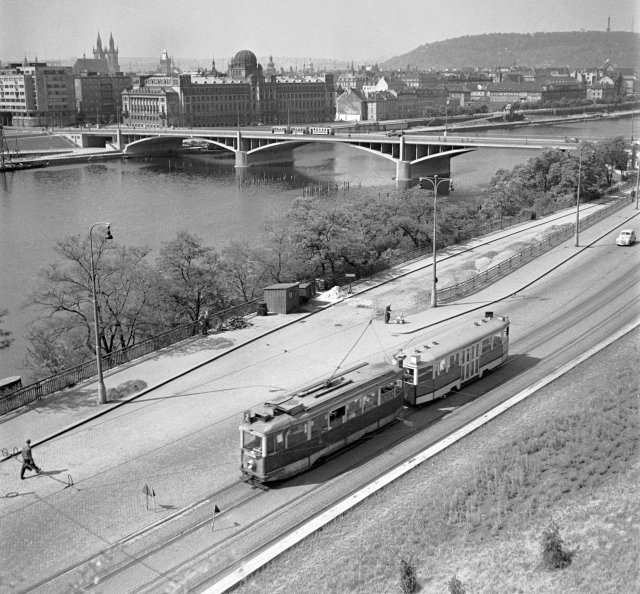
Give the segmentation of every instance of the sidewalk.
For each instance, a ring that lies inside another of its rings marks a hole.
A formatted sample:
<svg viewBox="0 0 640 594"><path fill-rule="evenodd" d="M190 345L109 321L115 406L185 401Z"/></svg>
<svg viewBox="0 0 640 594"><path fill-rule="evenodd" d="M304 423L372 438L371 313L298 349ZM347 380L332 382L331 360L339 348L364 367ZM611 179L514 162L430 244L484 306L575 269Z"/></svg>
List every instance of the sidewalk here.
<svg viewBox="0 0 640 594"><path fill-rule="evenodd" d="M146 389L119 402L97 405L97 385L93 381L43 400L0 419L0 446L12 451L31 438L36 463L45 471L42 475L20 482L18 460L10 459L0 463L0 531L3 535L0 551L0 584L16 583L15 592L158 521L162 521L214 491L237 472L237 426L241 412L260 396L281 389L286 384L300 385L343 358L371 319L375 335L353 355L357 358L382 349L389 353L428 327L475 310L493 309L493 303L525 288L534 279L580 253L569 240L479 292L457 302L408 314L406 325L382 324L383 305L391 301L394 313L415 310L419 303L427 304L431 280L431 259L411 262L353 285L353 295L331 301L329 292L319 295L311 304L312 311L250 318L251 327L192 339L105 373L107 391L133 380L146 383ZM515 243L535 241L544 227L573 222L575 214L569 211L561 218L533 222L438 253L438 276L443 284L477 259L495 259L512 250ZM631 204L580 234L582 246L638 213ZM158 510L145 511L141 488L147 482L160 493ZM23 558L39 558L38 567L24 567ZM76 487L64 489L67 475L72 476ZM238 371L249 370L246 379Z"/></svg>

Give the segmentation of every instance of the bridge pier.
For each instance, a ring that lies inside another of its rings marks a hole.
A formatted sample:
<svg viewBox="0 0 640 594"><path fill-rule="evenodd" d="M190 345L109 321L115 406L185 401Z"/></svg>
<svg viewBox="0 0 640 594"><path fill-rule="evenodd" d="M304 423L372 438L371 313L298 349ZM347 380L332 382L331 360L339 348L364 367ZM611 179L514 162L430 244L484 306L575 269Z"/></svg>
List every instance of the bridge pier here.
<svg viewBox="0 0 640 594"><path fill-rule="evenodd" d="M245 151L235 151L235 168L244 168L248 167L248 153Z"/></svg>
<svg viewBox="0 0 640 594"><path fill-rule="evenodd" d="M407 181L411 179L411 162L407 161L399 160L396 163L396 182Z"/></svg>

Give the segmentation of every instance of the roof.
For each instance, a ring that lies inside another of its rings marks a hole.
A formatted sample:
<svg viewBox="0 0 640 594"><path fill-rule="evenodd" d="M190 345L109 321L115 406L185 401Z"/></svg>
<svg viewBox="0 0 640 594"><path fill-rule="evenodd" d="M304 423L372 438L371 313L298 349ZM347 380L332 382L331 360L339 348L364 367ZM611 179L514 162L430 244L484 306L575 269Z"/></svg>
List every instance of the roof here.
<svg viewBox="0 0 640 594"><path fill-rule="evenodd" d="M299 286L299 283L278 283L264 288L265 291L270 290L278 290L287 289Z"/></svg>
<svg viewBox="0 0 640 594"><path fill-rule="evenodd" d="M480 340L486 335L500 330L509 324L507 318L497 316L492 318L486 317L467 325L463 328L459 327L438 335L434 335L433 340L408 355L404 362L405 367L416 367L411 362L411 356L419 357L417 363L421 365L430 365L453 352L464 348Z"/></svg>
<svg viewBox="0 0 640 594"><path fill-rule="evenodd" d="M388 362L379 361L371 363L365 363L355 369L343 370L341 375L337 372L331 378L280 396L275 396L260 406L250 409L255 418L252 423L245 422L241 425L258 433L270 433L279 432L295 423L300 422L324 409L329 410L336 405L341 406L342 398L358 392L366 391L369 385L379 385L381 380L392 382L401 377L403 372L401 368Z"/></svg>

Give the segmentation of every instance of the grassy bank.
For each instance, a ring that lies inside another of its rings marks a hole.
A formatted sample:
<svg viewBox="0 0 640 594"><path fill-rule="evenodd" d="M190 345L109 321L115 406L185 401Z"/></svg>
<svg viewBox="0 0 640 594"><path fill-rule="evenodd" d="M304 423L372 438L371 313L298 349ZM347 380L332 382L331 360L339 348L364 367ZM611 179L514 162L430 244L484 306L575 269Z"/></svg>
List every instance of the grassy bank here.
<svg viewBox="0 0 640 594"><path fill-rule="evenodd" d="M637 494L640 485L639 410L640 331L636 330L509 412L397 482L313 536L248 580L238 591L243 593L272 592L335 592L376 593L399 592L401 558L416 568L418 584L421 592L449 592L448 583L455 573L468 593L487 592L556 593L628 593L640 591L640 499ZM552 519L558 524L565 548L571 555L571 563L562 570L548 571L541 562L541 534Z"/></svg>

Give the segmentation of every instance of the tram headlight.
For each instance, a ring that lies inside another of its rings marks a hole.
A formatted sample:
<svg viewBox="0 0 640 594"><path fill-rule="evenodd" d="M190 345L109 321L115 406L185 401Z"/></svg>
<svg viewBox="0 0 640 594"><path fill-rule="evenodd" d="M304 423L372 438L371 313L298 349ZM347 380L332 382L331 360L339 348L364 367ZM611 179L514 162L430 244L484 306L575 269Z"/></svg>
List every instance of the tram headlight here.
<svg viewBox="0 0 640 594"><path fill-rule="evenodd" d="M254 469L255 471L256 464L254 460L248 460L246 463L246 468L253 471Z"/></svg>

